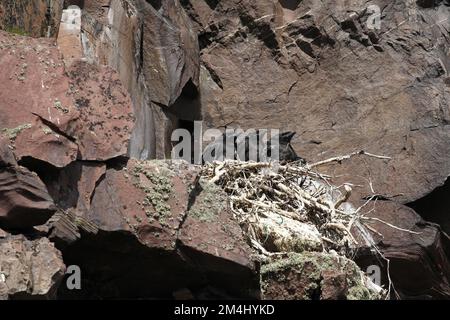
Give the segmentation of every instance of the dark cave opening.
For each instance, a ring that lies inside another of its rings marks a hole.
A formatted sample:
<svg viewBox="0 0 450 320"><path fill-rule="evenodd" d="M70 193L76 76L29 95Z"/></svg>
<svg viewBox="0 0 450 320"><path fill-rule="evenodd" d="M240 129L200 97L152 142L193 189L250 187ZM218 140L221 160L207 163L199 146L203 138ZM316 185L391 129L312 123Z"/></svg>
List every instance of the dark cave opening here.
<svg viewBox="0 0 450 320"><path fill-rule="evenodd" d="M279 0L280 5L284 8L287 9L292 10L292 11L297 9L298 5L300 4L301 0Z"/></svg>
<svg viewBox="0 0 450 320"><path fill-rule="evenodd" d="M431 222L439 224L444 232L448 234L450 233L450 176L443 185L437 188L430 193L424 197L416 201L407 204L407 206L413 209L424 219Z"/></svg>
<svg viewBox="0 0 450 320"><path fill-rule="evenodd" d="M192 136L194 133L194 128L195 126L194 121L184 120L179 120L178 122L178 126L176 126L180 129L185 129L191 133Z"/></svg>
<svg viewBox="0 0 450 320"><path fill-rule="evenodd" d="M215 10L218 5L220 1L218 0L205 0L205 1L209 7L213 10Z"/></svg>
<svg viewBox="0 0 450 320"><path fill-rule="evenodd" d="M183 89L181 95L169 109L168 113L171 115L168 117L172 119L172 127L175 129L185 129L190 133L191 139L191 160L194 161L194 152L195 136L194 132L195 126L195 122L202 120L201 106L200 95L197 87L192 80L189 80ZM171 142L172 149L176 143ZM167 139L171 140L171 132ZM181 156L185 159L185 155L178 155Z"/></svg>
<svg viewBox="0 0 450 320"><path fill-rule="evenodd" d="M25 157L19 161L19 164L33 172L35 172L46 186L49 193L55 203L59 208L66 209L76 206L79 196L77 184L81 177L81 165L75 161L64 168L58 168L46 162L30 157Z"/></svg>
<svg viewBox="0 0 450 320"><path fill-rule="evenodd" d="M416 2L418 6L422 7L423 8L434 8L440 5L443 1L444 0L417 0Z"/></svg>
<svg viewBox="0 0 450 320"><path fill-rule="evenodd" d="M162 6L162 0L146 0L154 9L158 11Z"/></svg>

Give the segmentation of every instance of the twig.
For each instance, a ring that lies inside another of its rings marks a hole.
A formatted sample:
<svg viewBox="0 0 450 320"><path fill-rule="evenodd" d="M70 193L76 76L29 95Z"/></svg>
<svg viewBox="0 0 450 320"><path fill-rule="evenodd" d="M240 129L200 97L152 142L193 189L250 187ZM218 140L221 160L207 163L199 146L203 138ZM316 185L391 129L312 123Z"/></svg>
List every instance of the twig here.
<svg viewBox="0 0 450 320"><path fill-rule="evenodd" d="M412 234L419 235L423 233L421 232L417 232L401 228L391 224L378 218L370 217L361 217L361 219L366 220L371 220L379 222L397 230L404 232L410 233Z"/></svg>
<svg viewBox="0 0 450 320"><path fill-rule="evenodd" d="M307 165L307 168L311 169L316 167L335 162L339 162L339 163L345 160L347 160L355 156L361 155L365 155L370 157L379 159L388 160L393 159L390 157L382 156L369 153L368 153L363 150L349 154L349 155L335 157L325 160L311 164Z"/></svg>

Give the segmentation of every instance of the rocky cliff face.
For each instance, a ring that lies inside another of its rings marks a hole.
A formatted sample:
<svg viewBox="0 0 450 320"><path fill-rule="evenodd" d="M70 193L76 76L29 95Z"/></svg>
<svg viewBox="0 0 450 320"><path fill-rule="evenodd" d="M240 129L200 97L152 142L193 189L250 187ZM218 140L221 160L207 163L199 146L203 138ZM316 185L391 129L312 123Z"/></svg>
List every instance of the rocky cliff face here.
<svg viewBox="0 0 450 320"><path fill-rule="evenodd" d="M101 2L94 1L86 2L83 14L83 32L86 54L91 60L107 64L118 70L122 81L129 90L134 103L137 121L130 147L130 155L139 159L162 158L169 156L171 151L170 138L172 132L178 125L176 116L171 108L185 91L195 95L199 81L199 53L197 35L189 18L178 1L119 1L114 0ZM105 3L109 3L109 10L105 8Z"/></svg>
<svg viewBox="0 0 450 320"><path fill-rule="evenodd" d="M60 249L67 265L77 264L86 272L81 293L59 287L60 297L216 297L287 298L287 292L295 292L295 298L349 298L360 289L354 275L357 267L345 260L314 254L302 257L295 256L259 268L251 257L253 253L226 205L216 208L209 203L227 203L225 194L198 189L199 168L178 163L143 160L170 157L170 136L175 128L190 128L194 120L203 120L206 128L234 127L298 131L293 148L310 163L359 150L390 157L386 159L356 157L323 167L324 173L334 176L333 184L352 183L351 203L369 207L368 216L373 217L370 233L386 261L374 261L372 249L360 241L356 261L363 270L376 263L389 272L398 297L450 298L450 258L449 217L445 208L448 189L450 142L450 9L448 1L376 0L371 8L362 0L345 1L281 0L243 1L176 0L158 1L129 0L65 1L82 7L78 57L72 55L72 40L67 48L59 37L59 49L51 39L32 39L0 32L0 136L0 228L7 230L0 246L19 240L27 251L28 240L10 237L9 232L33 234L46 246L47 237L58 246L44 254L54 256L55 271L45 283L46 293L17 283L18 291L53 297L63 269L57 257ZM2 29L39 36L58 29L63 2L1 2L0 18ZM296 268L306 268L317 277L305 279ZM15 297L15 292L3 292L0 280L0 296ZM283 283L278 274L287 272L290 281ZM319 283L319 291L305 291L306 287ZM339 266L331 270L323 265L330 261ZM195 208L206 201L208 214L203 216L204 208ZM29 260L21 259L21 264L31 268Z"/></svg>
<svg viewBox="0 0 450 320"><path fill-rule="evenodd" d="M368 29L367 24L370 14L363 1L351 1L343 5L332 2L319 4L309 1L264 1L257 4L230 1L217 3L185 0L182 4L190 16L192 23L186 21L185 15L175 2L167 1L161 9L143 1L111 1L109 11L102 10L101 18L86 10L83 28L91 35L93 58L117 68L124 82L135 88L131 74L142 74L149 97L144 105L156 104L154 113L170 113L183 120L203 119L209 127L232 125L248 128L278 128L295 130L300 133L294 145L301 154L311 161L357 149L365 149L395 158L387 165L378 161L369 162L371 182L375 190L382 190L383 196L405 203L415 201L445 182L449 170L446 155L448 151L448 64L448 6L443 2L432 8L414 1L388 2L379 1L374 3L383 9L380 29ZM369 176L365 164L352 162L334 169L339 176L355 170L362 175L356 182L365 185ZM155 25L152 14L165 18L164 22L191 35L176 34ZM155 29L165 35L164 42L153 43ZM197 43L192 33L199 34L200 58L196 55ZM185 74L167 70L174 64ZM362 189L357 196L366 196L372 190ZM196 71L199 63L201 76L199 88ZM170 16L169 7L178 17ZM92 36L94 29L103 30ZM162 132L155 125L152 131ZM131 96L143 96L137 92Z"/></svg>
<svg viewBox="0 0 450 320"><path fill-rule="evenodd" d="M0 29L6 30L10 32L37 37L52 36L56 35L60 21L59 18L63 10L64 0L38 0L34 1L22 0L3 0L0 4Z"/></svg>

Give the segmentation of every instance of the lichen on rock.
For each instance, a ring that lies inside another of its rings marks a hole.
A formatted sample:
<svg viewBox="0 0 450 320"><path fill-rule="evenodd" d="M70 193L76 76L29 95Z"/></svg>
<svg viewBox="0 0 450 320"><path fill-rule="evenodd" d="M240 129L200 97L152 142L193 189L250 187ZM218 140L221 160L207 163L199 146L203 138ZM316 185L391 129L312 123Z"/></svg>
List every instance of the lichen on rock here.
<svg viewBox="0 0 450 320"><path fill-rule="evenodd" d="M370 290L364 282L368 279L354 262L349 259L339 256L335 253L303 252L305 253L292 253L284 257L281 257L263 265L261 269L261 283L263 298L270 299L297 299L301 300L322 299L374 300L382 297L376 292Z"/></svg>
<svg viewBox="0 0 450 320"><path fill-rule="evenodd" d="M146 195L142 202L147 216L150 222L156 220L165 225L167 217L171 214L171 207L168 201L175 196L173 190L174 187L172 182L173 174L167 166L155 166L155 163L142 161L137 163L133 169L133 175L134 179L133 184L138 188L144 191Z"/></svg>
<svg viewBox="0 0 450 320"><path fill-rule="evenodd" d="M19 134L23 131L32 127L32 125L28 123L26 123L13 128L5 128L1 130L2 135L6 138L10 139L11 140L15 140Z"/></svg>
<svg viewBox="0 0 450 320"><path fill-rule="evenodd" d="M214 184L209 183L201 179L199 187L202 189L200 195L196 199L194 204L189 211L189 215L203 222L208 222L212 223L217 222L217 217L225 208L228 200L220 187Z"/></svg>

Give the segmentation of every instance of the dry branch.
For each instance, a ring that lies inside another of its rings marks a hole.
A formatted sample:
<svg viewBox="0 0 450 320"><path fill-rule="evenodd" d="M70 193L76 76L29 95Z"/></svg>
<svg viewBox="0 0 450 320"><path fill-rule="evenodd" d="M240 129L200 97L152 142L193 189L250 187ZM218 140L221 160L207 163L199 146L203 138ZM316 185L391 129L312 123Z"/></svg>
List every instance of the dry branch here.
<svg viewBox="0 0 450 320"><path fill-rule="evenodd" d="M308 165L307 166L309 169L316 168L316 167L328 164L335 162L341 163L342 161L351 159L352 157L360 155L365 155L369 157L378 159L387 160L391 160L392 158L390 157L382 156L369 153L363 150L361 150L347 155L335 157L325 160Z"/></svg>
<svg viewBox="0 0 450 320"><path fill-rule="evenodd" d="M266 259L291 252L314 251L333 251L350 258L359 244L352 234L352 226L356 226L366 244L376 247L375 251L381 254L370 235L370 231L379 235L377 231L363 222L377 221L403 232L418 233L400 228L376 218L367 218L363 209L374 199L369 199L361 207L341 206L349 200L353 189L349 182L338 187L334 186L330 177L314 170L314 168L330 163L342 161L358 155L362 155L385 160L391 158L375 155L361 150L348 155L336 157L309 165L304 165L297 163L282 164L274 162L270 163L259 163L232 161L209 163L203 167L202 176L208 183L218 185L228 194L233 217L241 226L250 245Z"/></svg>

